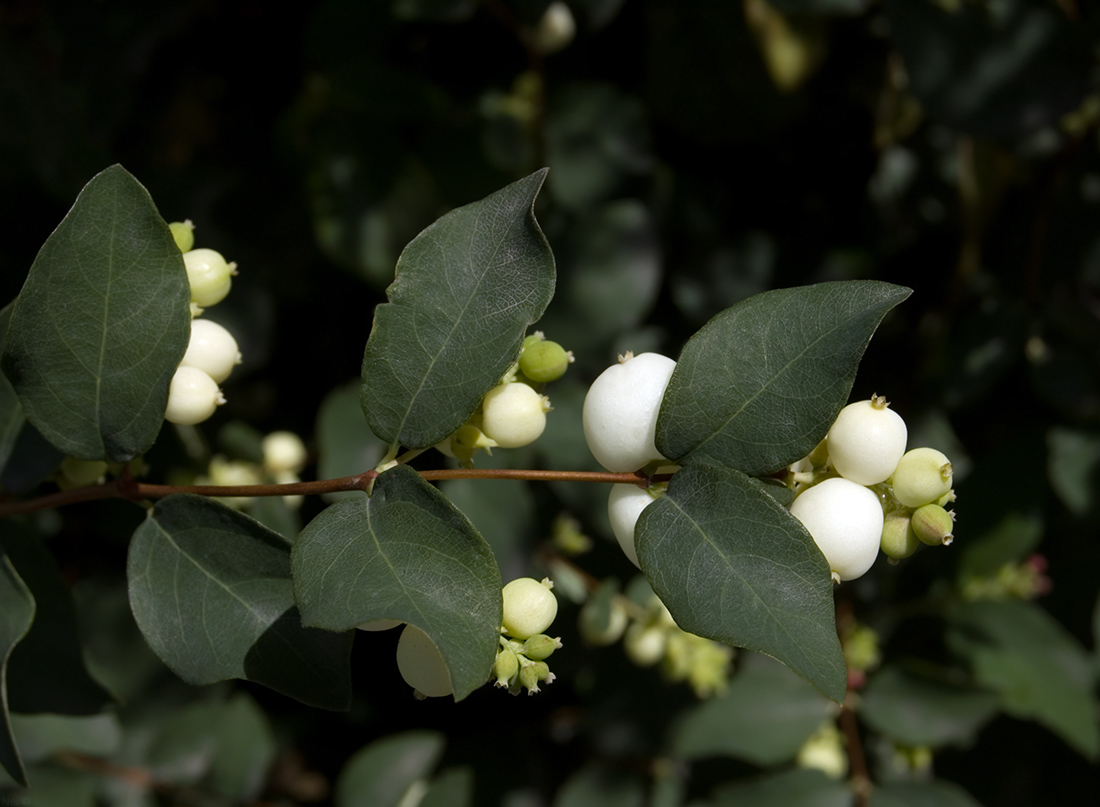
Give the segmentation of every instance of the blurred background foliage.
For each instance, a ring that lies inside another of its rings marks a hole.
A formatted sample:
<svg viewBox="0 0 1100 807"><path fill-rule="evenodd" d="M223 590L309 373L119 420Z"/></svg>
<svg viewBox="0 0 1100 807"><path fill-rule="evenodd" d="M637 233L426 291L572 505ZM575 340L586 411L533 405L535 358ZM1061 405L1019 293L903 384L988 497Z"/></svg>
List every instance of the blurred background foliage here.
<svg viewBox="0 0 1100 807"><path fill-rule="evenodd" d="M910 445L937 445L955 461L960 517L951 549L924 553L837 589L838 611L859 692L859 722L844 725L850 769L875 779L874 805L1081 804L1100 790L1096 692L1100 531L1100 7L1084 0L572 0L548 10L548 0L309 0L284 7L252 0L66 3L0 3L0 303L15 298L35 253L93 174L119 161L148 187L166 220L193 219L199 246L216 248L242 267L234 292L216 313L237 336L246 360L226 390L229 402L191 443L166 431L147 461L155 480L203 473L212 453L248 458L260 433L291 428L309 441L321 476L369 469L382 451L363 423L354 386L372 317L403 245L435 218L548 164L551 174L536 211L558 260L558 292L540 328L577 354L571 373L548 390L555 408L542 441L478 463L580 470L592 467L579 427L585 385L623 349L673 354L714 313L760 290L828 280L875 278L911 286L915 294L886 320L869 349L852 395L885 394L910 423ZM701 701L690 686L629 660L618 643L593 647L578 633L578 615L599 623L619 587L639 609L647 600L610 535L599 486L452 482L443 487L491 541L505 578L551 573L558 580L564 649L553 657L557 682L533 699L485 688L461 703L413 700L392 662L396 634L361 634L353 655L356 695L350 714L321 713L251 685L186 688L143 646L129 615L122 578L127 540L143 511L113 502L37 517L63 578L72 585L90 668L119 704L37 705L12 720L33 782L23 804L139 804L536 805L851 805L853 793L805 750L835 727L836 713L817 692L768 659L738 653L726 695ZM255 515L292 534L299 515L266 503ZM5 525L8 554L23 539ZM309 519L324 503L306 502L300 519Z"/></svg>

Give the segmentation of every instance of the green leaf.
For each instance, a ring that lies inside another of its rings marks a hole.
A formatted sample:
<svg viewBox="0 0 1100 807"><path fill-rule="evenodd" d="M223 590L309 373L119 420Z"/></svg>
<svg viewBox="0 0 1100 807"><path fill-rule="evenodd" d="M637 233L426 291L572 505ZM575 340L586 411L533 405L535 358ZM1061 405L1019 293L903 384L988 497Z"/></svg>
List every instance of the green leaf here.
<svg viewBox="0 0 1100 807"><path fill-rule="evenodd" d="M902 745L910 747L937 747L948 744L969 745L986 722L993 717L999 707L999 697L985 690L965 689L907 673L892 666L878 672L870 679L863 693L860 713L866 724Z"/></svg>
<svg viewBox="0 0 1100 807"><path fill-rule="evenodd" d="M498 647L502 615L501 576L489 546L468 521L444 496L408 466L400 465L378 476L370 497L344 500L327 508L304 529L295 544L292 555L295 594L304 624L331 630L346 630L373 619L394 619L413 624L428 634L439 648L449 669L456 700L460 700L486 682Z"/></svg>
<svg viewBox="0 0 1100 807"><path fill-rule="evenodd" d="M733 756L761 766L777 765L795 758L804 742L829 719L834 707L813 687L773 660L761 655L752 655L746 659L724 695L707 700L687 712L673 735L673 749L677 755L692 759L721 755Z"/></svg>
<svg viewBox="0 0 1100 807"><path fill-rule="evenodd" d="M14 388L4 374L0 371L0 469L4 468L10 456L16 440L25 421L23 409ZM0 310L0 355L3 352L13 304L9 304Z"/></svg>
<svg viewBox="0 0 1100 807"><path fill-rule="evenodd" d="M1097 481L1100 476L1100 435L1079 430L1056 426L1050 429L1047 435L1049 453L1047 471L1051 486L1069 511L1080 518L1096 508L1098 487Z"/></svg>
<svg viewBox="0 0 1100 807"><path fill-rule="evenodd" d="M340 478L369 471L377 465L384 455L387 447L372 431L364 419L360 403L360 382L355 380L331 390L323 400L318 411L315 432L318 454L318 479ZM327 500L332 501L360 496L356 491L324 494Z"/></svg>
<svg viewBox="0 0 1100 807"><path fill-rule="evenodd" d="M428 789L419 803L418 807L468 807L472 802L474 783L474 771L467 767L444 769L430 784Z"/></svg>
<svg viewBox="0 0 1100 807"><path fill-rule="evenodd" d="M252 680L310 705L331 709L346 709L350 701L350 634L339 635L303 627L294 603L290 571L290 547L285 540L246 516L204 497L177 494L161 500L134 534L129 550L128 569L130 600L135 619L147 642L166 664L188 683L200 685L233 678Z"/></svg>
<svg viewBox="0 0 1100 807"><path fill-rule="evenodd" d="M1000 694L1006 711L1023 718L1033 718L1053 731L1085 757L1095 760L1100 754L1100 727L1096 720L1097 703L1093 693L1096 681L1090 657L1064 628L1044 611L1032 603L1015 600L1000 602L983 601L963 604L949 612L950 627L947 637L950 648L969 661L978 682Z"/></svg>
<svg viewBox="0 0 1100 807"><path fill-rule="evenodd" d="M27 417L47 440L70 456L124 462L150 448L162 425L170 381L188 343L190 326L188 282L181 255L147 191L127 171L116 165L100 173L85 186L71 210L39 251L13 309L3 361L4 370L19 396Z"/></svg>
<svg viewBox="0 0 1100 807"><path fill-rule="evenodd" d="M438 732L422 731L409 731L380 740L360 750L347 763L337 779L334 800L336 807L397 807L405 803L405 796L417 782L426 778L437 764L445 746L445 737Z"/></svg>
<svg viewBox="0 0 1100 807"><path fill-rule="evenodd" d="M897 782L887 783L875 789L873 799L874 807L981 807L980 803L961 787L949 782L934 780L921 782Z"/></svg>
<svg viewBox="0 0 1100 807"><path fill-rule="evenodd" d="M85 665L72 592L63 580L52 556L39 537L10 524L0 537L0 544L29 590L36 604L34 619L30 629L9 657L7 670L8 706L13 712L28 713L45 712L68 715L88 715L98 713L112 702L112 697L89 673Z"/></svg>
<svg viewBox="0 0 1100 807"><path fill-rule="evenodd" d="M686 343L666 392L657 425L656 446L665 456L683 463L711 459L754 476L772 472L808 454L825 435L840 409L847 403L857 367L870 338L886 313L910 294L910 289L877 281L849 281L762 292L716 315Z"/></svg>
<svg viewBox="0 0 1100 807"><path fill-rule="evenodd" d="M832 779L817 769L795 768L791 770L763 775L754 779L727 784L715 789L712 807L850 807L854 802L854 795L846 784Z"/></svg>
<svg viewBox="0 0 1100 807"><path fill-rule="evenodd" d="M611 769L597 763L590 763L577 771L562 785L553 802L553 807L642 807L645 803L645 794L642 779L635 774Z"/></svg>
<svg viewBox="0 0 1100 807"><path fill-rule="evenodd" d="M545 168L481 200L448 213L420 233L401 253L394 282L387 290L389 302L377 307L363 362L361 404L371 428L383 440L416 448L432 446L459 428L516 359L527 328L541 316L553 293L555 274L553 255L534 217L533 203L547 173Z"/></svg>
<svg viewBox="0 0 1100 807"><path fill-rule="evenodd" d="M834 622L832 581L828 564L805 528L757 482L737 471L702 463L684 468L673 476L666 495L644 510L635 530L640 567L682 630L729 644L762 652L781 661L837 702L844 700L848 676Z"/></svg>
<svg viewBox="0 0 1100 807"><path fill-rule="evenodd" d="M23 786L27 785L26 775L13 732L7 692L7 667L12 651L28 632L34 619L35 605L30 590L18 574L6 554L0 554L0 722L0 764L11 777Z"/></svg>
<svg viewBox="0 0 1100 807"><path fill-rule="evenodd" d="M213 789L239 802L247 802L256 798L263 789L269 771L275 759L277 750L274 734L264 712L247 693L238 692L222 707L215 731L217 748L207 779Z"/></svg>
<svg viewBox="0 0 1100 807"><path fill-rule="evenodd" d="M89 716L72 716L52 714L12 715L12 726L18 738L24 760L30 763L49 761L58 751L68 750L104 756L113 755L122 743L123 731L118 716L110 712Z"/></svg>

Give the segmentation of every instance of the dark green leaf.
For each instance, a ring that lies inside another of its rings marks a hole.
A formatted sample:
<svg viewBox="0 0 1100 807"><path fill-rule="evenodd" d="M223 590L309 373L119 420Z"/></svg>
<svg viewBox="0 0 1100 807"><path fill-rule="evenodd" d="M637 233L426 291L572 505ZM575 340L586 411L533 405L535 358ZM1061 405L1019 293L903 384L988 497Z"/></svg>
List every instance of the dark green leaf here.
<svg viewBox="0 0 1100 807"><path fill-rule="evenodd" d="M704 702L687 713L673 736L673 748L676 754L689 758L729 755L763 766L776 765L795 758L804 742L829 719L834 707L816 689L788 670L765 656L753 655L748 658L731 682L727 693Z"/></svg>
<svg viewBox="0 0 1100 807"><path fill-rule="evenodd" d="M12 313L3 365L29 419L47 440L69 455L83 459L101 459L124 462L149 449L162 426L170 380L187 346L190 326L188 282L181 255L147 191L119 165L100 173L84 187L72 209L44 244L32 266Z"/></svg>
<svg viewBox="0 0 1100 807"><path fill-rule="evenodd" d="M7 694L7 666L12 652L31 627L35 611L35 603L28 587L19 576L6 554L0 554L0 723L0 764L11 777L23 786L27 785L25 770L13 734Z"/></svg>
<svg viewBox="0 0 1100 807"><path fill-rule="evenodd" d="M932 780L924 782L898 782L888 783L875 789L873 799L874 807L981 807L980 803L962 788L949 782Z"/></svg>
<svg viewBox="0 0 1100 807"><path fill-rule="evenodd" d="M441 733L425 731L410 731L380 740L362 749L348 761L337 780L334 799L336 807L400 807L409 789L414 783L427 777L436 765L444 749L445 739Z"/></svg>
<svg viewBox="0 0 1100 807"><path fill-rule="evenodd" d="M379 463L386 451L386 446L371 430L365 420L359 403L360 395L360 382L356 380L334 389L324 398L318 412L315 430L318 453L318 477L322 479L340 478L369 471ZM325 498L331 501L359 496L357 492L328 493Z"/></svg>
<svg viewBox="0 0 1100 807"><path fill-rule="evenodd" d="M572 775L562 786L554 800L553 807L642 807L646 801L642 780L636 775L610 769L598 764L592 763L582 768Z"/></svg>
<svg viewBox="0 0 1100 807"><path fill-rule="evenodd" d="M249 695L239 691L222 707L215 731L217 748L207 780L213 789L239 802L247 802L257 797L263 788L269 770L274 761L277 749L274 734L263 711Z"/></svg>
<svg viewBox="0 0 1100 807"><path fill-rule="evenodd" d="M457 430L516 359L527 327L541 316L553 293L555 273L553 255L533 215L533 203L546 175L545 168L481 200L448 213L418 235L400 255L394 282L387 291L389 302L376 308L373 328L367 344L362 369L362 406L372 430L383 440L416 448L431 446Z"/></svg>
<svg viewBox="0 0 1100 807"><path fill-rule="evenodd" d="M118 716L109 712L91 716L72 716L49 714L25 715L12 715L12 725L18 738L23 757L29 764L48 760L61 750L69 750L106 756L115 753L122 743L123 731Z"/></svg>
<svg viewBox="0 0 1100 807"><path fill-rule="evenodd" d="M469 522L446 498L408 466L400 465L378 476L371 496L345 500L328 507L305 528L295 544L292 557L295 593L305 625L343 631L374 619L395 619L416 625L432 638L448 665L456 700L460 700L486 682L497 650L502 617L501 576L489 547Z"/></svg>
<svg viewBox="0 0 1100 807"><path fill-rule="evenodd" d="M673 476L666 495L644 510L636 528L637 550L642 569L682 630L732 645L760 651L781 661L839 703L846 693L847 672L835 626L832 584L828 564L805 528L755 481L734 470L702 463L684 468Z"/></svg>
<svg viewBox="0 0 1100 807"><path fill-rule="evenodd" d="M474 781L474 773L470 768L463 767L444 770L431 782L428 789L419 803L418 807L467 807L472 804Z"/></svg>
<svg viewBox="0 0 1100 807"><path fill-rule="evenodd" d="M848 281L764 292L737 304L714 317L686 343L666 392L657 427L657 447L667 458L693 462L707 458L754 476L772 472L808 454L821 440L848 398L860 359L883 315L909 295L910 289L876 281Z"/></svg>
<svg viewBox="0 0 1100 807"><path fill-rule="evenodd" d="M19 433L25 421L23 410L13 387L4 374L0 371L0 470L5 467ZM0 310L0 354L2 354L6 341L6 335L13 305L9 304Z"/></svg>
<svg viewBox="0 0 1100 807"><path fill-rule="evenodd" d="M968 745L983 725L996 713L999 703L997 696L987 690L963 689L933 680L918 677L889 666L876 673L870 680L864 692L860 714L868 725L902 745L910 747L936 747L948 744Z"/></svg>
<svg viewBox="0 0 1100 807"><path fill-rule="evenodd" d="M112 697L89 673L85 665L72 593L61 577L52 556L40 538L10 524L0 538L0 545L29 589L36 605L34 620L29 631L9 657L7 670L8 706L13 712L28 713L45 712L68 715L88 715L100 712L112 701Z"/></svg>
<svg viewBox="0 0 1100 807"><path fill-rule="evenodd" d="M1051 486L1063 503L1074 515L1083 516L1097 508L1097 493L1100 488L1100 435L1069 428L1055 427L1048 432L1047 439L1049 452L1047 470Z"/></svg>
<svg viewBox="0 0 1100 807"><path fill-rule="evenodd" d="M308 704L331 709L346 709L350 698L350 671L348 665L351 637L303 627L293 599L290 571L290 548L286 541L241 513L199 496L173 495L159 502L133 536L128 559L129 593L134 616L149 645L187 683L206 684L232 678L252 680Z"/></svg>
<svg viewBox="0 0 1100 807"><path fill-rule="evenodd" d="M712 807L851 807L854 801L853 793L844 783L832 779L822 772L814 769L797 768L791 770L763 775L755 779L721 786L715 790Z"/></svg>
<svg viewBox="0 0 1100 807"><path fill-rule="evenodd" d="M1053 731L1084 756L1095 760L1100 752L1100 726L1096 721L1095 675L1090 658L1070 634L1044 611L1032 603L1013 600L1001 602L984 601L963 604L952 610L947 638L952 649L968 660L978 681L999 694L1006 711L1023 718L1033 718Z"/></svg>

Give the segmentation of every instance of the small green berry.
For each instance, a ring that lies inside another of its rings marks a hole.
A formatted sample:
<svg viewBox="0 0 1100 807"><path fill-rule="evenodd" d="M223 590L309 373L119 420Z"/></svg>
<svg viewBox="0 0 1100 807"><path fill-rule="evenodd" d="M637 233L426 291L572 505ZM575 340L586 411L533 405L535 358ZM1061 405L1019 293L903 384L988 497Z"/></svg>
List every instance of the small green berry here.
<svg viewBox="0 0 1100 807"><path fill-rule="evenodd" d="M920 541L912 529L910 516L907 511L898 511L885 516L880 542L881 550L891 559L898 560L911 556L919 545Z"/></svg>
<svg viewBox="0 0 1100 807"><path fill-rule="evenodd" d="M941 506L937 504L928 504L920 507L915 510L912 517L912 529L919 540L930 546L947 545L953 541L953 533L954 515L953 511L947 511Z"/></svg>
<svg viewBox="0 0 1100 807"><path fill-rule="evenodd" d="M493 667L493 675L496 679L496 686L507 688L512 684L516 677L519 670L519 661L517 655L513 650L505 648L498 652Z"/></svg>
<svg viewBox="0 0 1100 807"><path fill-rule="evenodd" d="M175 242L181 253L185 253L192 249L194 244L194 224L188 219L181 222L173 222L169 223L169 228Z"/></svg>
<svg viewBox="0 0 1100 807"><path fill-rule="evenodd" d="M523 647L523 654L528 658L535 661L540 661L549 657L556 649L560 649L562 645L560 638L553 638L545 634L538 634L525 640Z"/></svg>
<svg viewBox="0 0 1100 807"><path fill-rule="evenodd" d="M541 340L529 345L525 342L524 348L519 360L519 369L530 380L537 383L544 383L553 381L562 377L573 360L572 353L567 351L559 344L552 341Z"/></svg>
<svg viewBox="0 0 1100 807"><path fill-rule="evenodd" d="M938 500L949 492L952 487L953 475L951 463L943 453L928 447L923 447L908 451L900 459L892 477L893 494L899 503L907 507L915 508Z"/></svg>

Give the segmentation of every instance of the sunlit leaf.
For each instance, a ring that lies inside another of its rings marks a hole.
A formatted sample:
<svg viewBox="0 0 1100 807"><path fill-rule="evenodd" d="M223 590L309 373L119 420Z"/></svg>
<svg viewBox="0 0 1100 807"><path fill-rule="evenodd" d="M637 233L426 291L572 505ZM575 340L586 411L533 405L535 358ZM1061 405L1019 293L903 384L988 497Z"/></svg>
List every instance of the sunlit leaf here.
<svg viewBox="0 0 1100 807"><path fill-rule="evenodd" d="M343 500L327 508L302 531L293 549L294 590L304 624L331 630L345 630L375 619L395 619L416 625L433 639L448 665L456 700L460 700L486 682L498 645L502 615L501 576L489 546L468 521L446 498L408 466L400 465L378 476L371 495Z"/></svg>
<svg viewBox="0 0 1100 807"><path fill-rule="evenodd" d="M395 279L387 291L389 302L377 307L362 366L362 407L372 429L383 440L416 448L432 446L459 428L517 357L527 327L541 316L553 293L555 273L553 255L535 219L532 205L546 175L545 168L475 203L453 210L428 227L405 248L398 262Z"/></svg>
<svg viewBox="0 0 1100 807"><path fill-rule="evenodd" d="M170 380L186 348L190 331L189 288L181 254L146 189L117 164L100 173L85 186L69 213L41 248L13 308L3 360L4 371L18 394L27 417L47 440L69 455L84 459L128 460L150 448L163 423Z"/></svg>
<svg viewBox="0 0 1100 807"><path fill-rule="evenodd" d="M289 543L245 515L202 497L179 494L161 500L133 535L128 560L129 593L134 616L149 645L187 683L204 684L235 678L255 681L305 703L331 709L346 709L350 698L349 636L303 627L292 594Z"/></svg>
<svg viewBox="0 0 1100 807"><path fill-rule="evenodd" d="M643 511L636 528L636 542L641 568L681 629L734 646L760 651L781 661L834 700L844 700L847 672L835 626L832 583L828 564L805 528L755 481L735 470L702 463L684 468L672 477L667 494Z"/></svg>
<svg viewBox="0 0 1100 807"><path fill-rule="evenodd" d="M668 458L690 463L708 458L751 475L770 473L808 454L825 435L840 409L847 403L860 358L884 314L908 296L910 289L876 281L849 281L763 292L733 306L713 318L687 342L668 386L657 425L657 448Z"/></svg>

